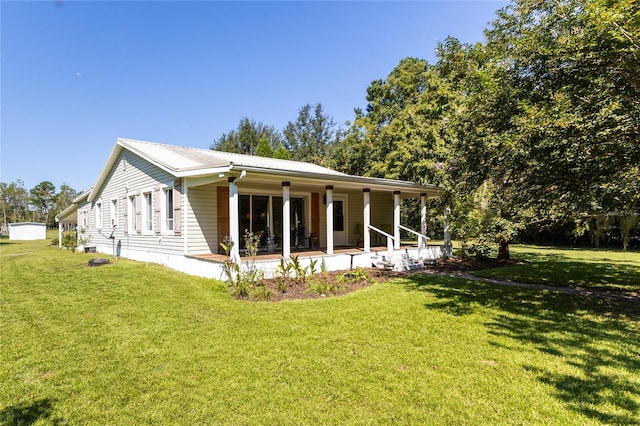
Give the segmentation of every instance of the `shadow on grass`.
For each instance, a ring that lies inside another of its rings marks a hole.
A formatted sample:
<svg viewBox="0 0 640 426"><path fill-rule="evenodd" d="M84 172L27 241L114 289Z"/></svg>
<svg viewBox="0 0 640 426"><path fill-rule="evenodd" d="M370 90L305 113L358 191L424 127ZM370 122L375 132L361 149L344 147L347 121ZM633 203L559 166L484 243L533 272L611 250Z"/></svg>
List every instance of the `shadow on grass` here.
<svg viewBox="0 0 640 426"><path fill-rule="evenodd" d="M535 374L538 380L554 388L556 397L565 402L571 409L604 423L613 424L637 424L640 417L640 405L637 398L640 393L640 381L629 381L628 376L634 377L640 369L640 337L635 326L640 319L640 306L633 302L581 297L559 293L520 288L501 287L490 284L446 277L417 274L406 280L397 280L410 290L423 291L435 297L425 304L425 308L440 310L453 315L468 315L479 309L489 308L494 312L487 314L486 326L491 335L502 338L492 344L505 348L504 338L531 345L540 352L557 358L555 364L565 364L578 374L566 374L534 362L522 367Z"/></svg>
<svg viewBox="0 0 640 426"><path fill-rule="evenodd" d="M46 421L47 423L56 425L61 423L57 418L51 418L53 402L51 399L39 399L12 406L8 406L0 411L0 424L5 425L31 425L39 421Z"/></svg>
<svg viewBox="0 0 640 426"><path fill-rule="evenodd" d="M612 260L602 257L595 257L582 260L578 260L558 253L532 252L514 254L514 258L523 259L528 263L524 265L507 267L502 270L488 270L477 272L477 276L501 278L507 277L516 281L541 283L550 285L567 286L578 286L595 289L631 291L640 291L640 263L629 261Z"/></svg>

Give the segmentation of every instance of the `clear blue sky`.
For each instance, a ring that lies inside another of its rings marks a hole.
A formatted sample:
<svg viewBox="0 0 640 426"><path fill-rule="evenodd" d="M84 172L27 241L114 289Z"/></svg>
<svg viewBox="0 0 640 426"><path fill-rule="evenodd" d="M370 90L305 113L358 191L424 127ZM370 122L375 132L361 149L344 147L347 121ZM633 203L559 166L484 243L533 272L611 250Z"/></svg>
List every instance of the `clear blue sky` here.
<svg viewBox="0 0 640 426"><path fill-rule="evenodd" d="M321 103L338 124L354 118L353 108L366 106L366 90L372 80L386 77L403 57L412 56L435 62L434 47L449 34L465 42L483 41L483 31L505 2L485 1L361 2L166 2L162 1L96 2L64 1L17 2L1 1L1 122L0 181L9 183L22 178L28 190L46 179L58 188L64 182L80 192L94 183L118 137L203 148L209 148L215 139L237 127L241 118L248 117L280 129L296 119L301 105Z"/></svg>

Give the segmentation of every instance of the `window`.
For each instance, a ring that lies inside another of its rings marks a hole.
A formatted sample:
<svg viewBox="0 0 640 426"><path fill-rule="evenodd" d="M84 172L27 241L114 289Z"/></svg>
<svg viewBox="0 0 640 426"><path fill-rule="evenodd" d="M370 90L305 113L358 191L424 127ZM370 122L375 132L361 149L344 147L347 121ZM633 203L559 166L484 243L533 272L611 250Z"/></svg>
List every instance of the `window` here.
<svg viewBox="0 0 640 426"><path fill-rule="evenodd" d="M134 232L134 234L137 230L136 224L137 222L136 198L135 196L130 196L128 200L129 202L129 213L128 217L129 223L129 232Z"/></svg>
<svg viewBox="0 0 640 426"><path fill-rule="evenodd" d="M85 228L87 227L87 211L85 210L84 209L81 213L82 222L82 227Z"/></svg>
<svg viewBox="0 0 640 426"><path fill-rule="evenodd" d="M144 223L144 231L153 231L153 212L152 195L149 191L149 193L144 193L144 203L143 207Z"/></svg>
<svg viewBox="0 0 640 426"><path fill-rule="evenodd" d="M118 200L115 199L111 200L110 219L111 226L113 226L117 225L117 201Z"/></svg>
<svg viewBox="0 0 640 426"><path fill-rule="evenodd" d="M101 228L103 224L102 221L102 204L103 203L100 202L96 203L96 228Z"/></svg>
<svg viewBox="0 0 640 426"><path fill-rule="evenodd" d="M174 227L174 216L173 193L173 188L164 188L165 202L165 212L164 210L165 218L165 231L173 231Z"/></svg>

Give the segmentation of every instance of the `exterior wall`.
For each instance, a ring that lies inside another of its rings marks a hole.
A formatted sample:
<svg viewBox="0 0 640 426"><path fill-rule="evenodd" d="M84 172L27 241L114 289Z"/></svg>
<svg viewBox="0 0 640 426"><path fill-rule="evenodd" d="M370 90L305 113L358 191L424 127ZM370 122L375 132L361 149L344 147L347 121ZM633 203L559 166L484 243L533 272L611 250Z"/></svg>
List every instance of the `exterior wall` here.
<svg viewBox="0 0 640 426"><path fill-rule="evenodd" d="M80 238L85 237L89 239L88 245L95 246L96 251L134 259L163 262L165 256L184 255L184 220L180 221L180 232L163 230L164 211L161 215L155 213L156 208L164 209L164 188L174 188L175 181L173 176L129 151L123 151L108 176L103 187L95 200L91 203L85 202L78 206L78 228ZM129 197L150 192L153 200L153 225L151 231L135 232L126 223ZM183 183L180 198L181 212L185 211L186 197ZM116 200L115 228L111 225L112 200ZM98 224L98 204L101 211L101 220ZM108 239L111 234L115 239Z"/></svg>
<svg viewBox="0 0 640 426"><path fill-rule="evenodd" d="M46 239L46 224L42 223L24 222L22 223L15 223L9 224L9 240L42 240Z"/></svg>
<svg viewBox="0 0 640 426"><path fill-rule="evenodd" d="M364 197L361 190L341 190L337 187L334 191L334 196L347 196L346 212L347 216L346 222L347 240L349 246L355 246L358 241L358 225L364 226ZM390 231L393 224L393 196L391 192L376 192L372 191L370 194L371 212L371 225L378 228L388 227ZM320 247L326 247L326 205L321 201L320 206ZM373 232L371 234L372 244L376 243L377 233ZM326 193L323 189L320 193L320 198L323 200ZM363 242L364 234L358 246L363 247ZM382 245L386 245L386 241L382 241Z"/></svg>
<svg viewBox="0 0 640 426"><path fill-rule="evenodd" d="M188 191L187 216L186 222L188 239L187 244L187 254L196 254L217 253L218 249L217 200L217 184L209 184L207 185L189 187Z"/></svg>

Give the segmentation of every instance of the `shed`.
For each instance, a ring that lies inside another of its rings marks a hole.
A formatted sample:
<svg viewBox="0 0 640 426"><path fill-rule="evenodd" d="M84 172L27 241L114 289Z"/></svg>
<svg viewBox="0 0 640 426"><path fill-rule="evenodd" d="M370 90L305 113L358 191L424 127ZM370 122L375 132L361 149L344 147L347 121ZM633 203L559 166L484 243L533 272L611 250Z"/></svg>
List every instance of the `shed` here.
<svg viewBox="0 0 640 426"><path fill-rule="evenodd" d="M20 223L15 223L9 224L9 240L46 240L46 223L24 222Z"/></svg>

